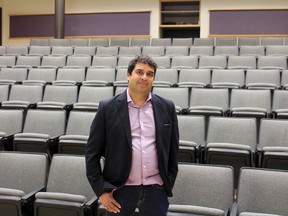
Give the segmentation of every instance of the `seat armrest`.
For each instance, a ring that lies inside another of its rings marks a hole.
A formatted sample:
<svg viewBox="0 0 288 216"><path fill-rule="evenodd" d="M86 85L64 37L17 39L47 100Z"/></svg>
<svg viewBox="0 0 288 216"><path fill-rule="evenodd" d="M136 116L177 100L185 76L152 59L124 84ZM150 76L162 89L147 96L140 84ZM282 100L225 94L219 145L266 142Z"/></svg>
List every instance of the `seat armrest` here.
<svg viewBox="0 0 288 216"><path fill-rule="evenodd" d="M46 187L44 186L42 187L37 189L25 195L21 198L22 204L22 211L24 212L28 212L28 216L29 215L33 213L33 204L35 200L35 194L38 192L45 191L46 189Z"/></svg>
<svg viewBox="0 0 288 216"><path fill-rule="evenodd" d="M98 198L99 197L95 196L93 198L86 203L84 207L84 211L89 215L94 215L97 210L98 206L99 206L98 202Z"/></svg>

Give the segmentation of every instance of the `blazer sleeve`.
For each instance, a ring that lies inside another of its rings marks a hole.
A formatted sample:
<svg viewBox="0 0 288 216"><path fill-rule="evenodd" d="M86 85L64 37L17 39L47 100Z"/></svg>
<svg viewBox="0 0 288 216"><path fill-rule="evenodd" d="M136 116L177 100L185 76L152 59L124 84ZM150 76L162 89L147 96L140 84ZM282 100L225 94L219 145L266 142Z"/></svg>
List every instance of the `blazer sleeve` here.
<svg viewBox="0 0 288 216"><path fill-rule="evenodd" d="M90 133L87 144L85 156L86 162L86 174L89 182L95 194L99 197L106 191L111 190L114 186L104 181L101 166L100 160L105 154L105 145L106 129L105 124L106 120L105 113L105 106L103 102L100 102L98 110L96 115L91 125L90 129Z"/></svg>

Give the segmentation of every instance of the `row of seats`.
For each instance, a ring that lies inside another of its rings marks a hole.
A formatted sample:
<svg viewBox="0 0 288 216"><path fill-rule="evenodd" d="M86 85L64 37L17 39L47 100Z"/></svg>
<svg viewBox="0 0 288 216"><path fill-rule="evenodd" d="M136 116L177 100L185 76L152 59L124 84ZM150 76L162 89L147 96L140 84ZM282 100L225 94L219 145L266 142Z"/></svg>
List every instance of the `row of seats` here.
<svg viewBox="0 0 288 216"><path fill-rule="evenodd" d="M127 38L82 38L64 39L32 38L30 41L30 46L127 46L125 47L132 46L193 46L191 45L200 46L237 46L248 45L252 46L263 45L288 45L288 38L280 37L238 37L229 37L195 38L135 38L131 38L125 37Z"/></svg>
<svg viewBox="0 0 288 216"><path fill-rule="evenodd" d="M1 216L15 216L30 215L39 216L58 215L105 216L105 210L94 194L87 180L85 172L85 158L82 156L54 155L50 167L45 154L33 154L14 152L0 152L0 171L6 175L0 175L0 194L1 198L0 203ZM234 200L234 185L233 168L226 166L212 166L193 164L179 164L179 170L173 191L173 197L169 198L170 205L168 211L168 216L188 215L235 216L267 215L271 216L278 215L288 215L286 203L288 172L265 169L246 168L242 168L240 178L238 196L236 202ZM134 215L139 216L138 210Z"/></svg>
<svg viewBox="0 0 288 216"><path fill-rule="evenodd" d="M32 56L63 55L69 56L69 55L108 56L133 56L138 55L163 56L186 56L193 55L200 56L204 55L213 56L213 55L236 56L252 55L253 56L280 56L288 56L288 45L284 46L283 45L265 46L261 45L257 46L189 46L145 46L121 47L117 46L103 47L99 47L79 46L75 47L71 46L26 46L16 45L12 46L0 46L0 55L8 55L17 56L21 55L28 56Z"/></svg>
<svg viewBox="0 0 288 216"><path fill-rule="evenodd" d="M281 71L277 69L246 69L248 70L240 69L201 69L185 68L181 69L171 68L161 68L157 70L153 86L178 87L202 87L223 88L227 88L272 89L287 89L288 83L288 70ZM127 68L105 68L89 67L86 72L85 68L40 68L0 68L0 84L33 84L44 85L53 83L55 85L81 85L108 86L112 85L117 86L127 86Z"/></svg>
<svg viewBox="0 0 288 216"><path fill-rule="evenodd" d="M152 91L156 94L165 98L171 99L175 103L176 111L180 114L209 114L227 116L250 116L261 117L288 118L288 106L287 102L288 96L288 91L284 90L275 90L272 92L268 89L234 89L230 90L226 88L176 88L154 87ZM46 85L45 87L40 85L19 85L15 84L10 87L9 85L0 85L1 108L19 108L24 109L37 107L38 108L61 109L68 110L97 110L100 101L114 96L124 91L128 87L124 86L120 86L115 89L111 86L106 86L102 87L96 86L82 85L79 89L77 85Z"/></svg>
<svg viewBox="0 0 288 216"><path fill-rule="evenodd" d="M157 64L159 68L174 68L178 69L185 68L214 69L279 69L284 70L288 68L287 63L287 56L260 56L257 58L254 56L208 56L175 56L171 57L167 56L151 56ZM0 67L22 67L26 68L37 67L85 67L83 68L92 67L108 67L127 68L129 63L135 56L84 56L73 55L68 57L61 55L51 55L47 56L17 56L0 56Z"/></svg>

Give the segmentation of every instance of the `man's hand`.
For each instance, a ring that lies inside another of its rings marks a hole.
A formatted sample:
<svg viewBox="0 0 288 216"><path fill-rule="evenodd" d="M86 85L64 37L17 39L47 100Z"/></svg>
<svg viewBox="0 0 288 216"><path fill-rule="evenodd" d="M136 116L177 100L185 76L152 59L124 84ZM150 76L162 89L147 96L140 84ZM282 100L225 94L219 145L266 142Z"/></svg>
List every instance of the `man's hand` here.
<svg viewBox="0 0 288 216"><path fill-rule="evenodd" d="M120 212L121 206L113 197L113 192L114 194L115 189L110 192L104 193L99 197L99 199L102 205L104 206L107 211L115 213L119 213Z"/></svg>

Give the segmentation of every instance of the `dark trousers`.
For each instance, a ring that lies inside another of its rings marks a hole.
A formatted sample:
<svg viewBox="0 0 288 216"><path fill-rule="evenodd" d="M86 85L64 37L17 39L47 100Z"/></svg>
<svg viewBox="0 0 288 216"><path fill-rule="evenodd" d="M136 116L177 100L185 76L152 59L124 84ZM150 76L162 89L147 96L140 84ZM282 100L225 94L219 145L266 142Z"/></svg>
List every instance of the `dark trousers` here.
<svg viewBox="0 0 288 216"><path fill-rule="evenodd" d="M113 215L122 216L133 216L136 208L138 208L141 216L166 216L169 205L167 195L165 191L164 187L156 185L150 185L148 186L125 186L119 189L114 192L114 198L120 203L121 207L120 213L117 214L109 212L106 212L106 216L115 216Z"/></svg>

